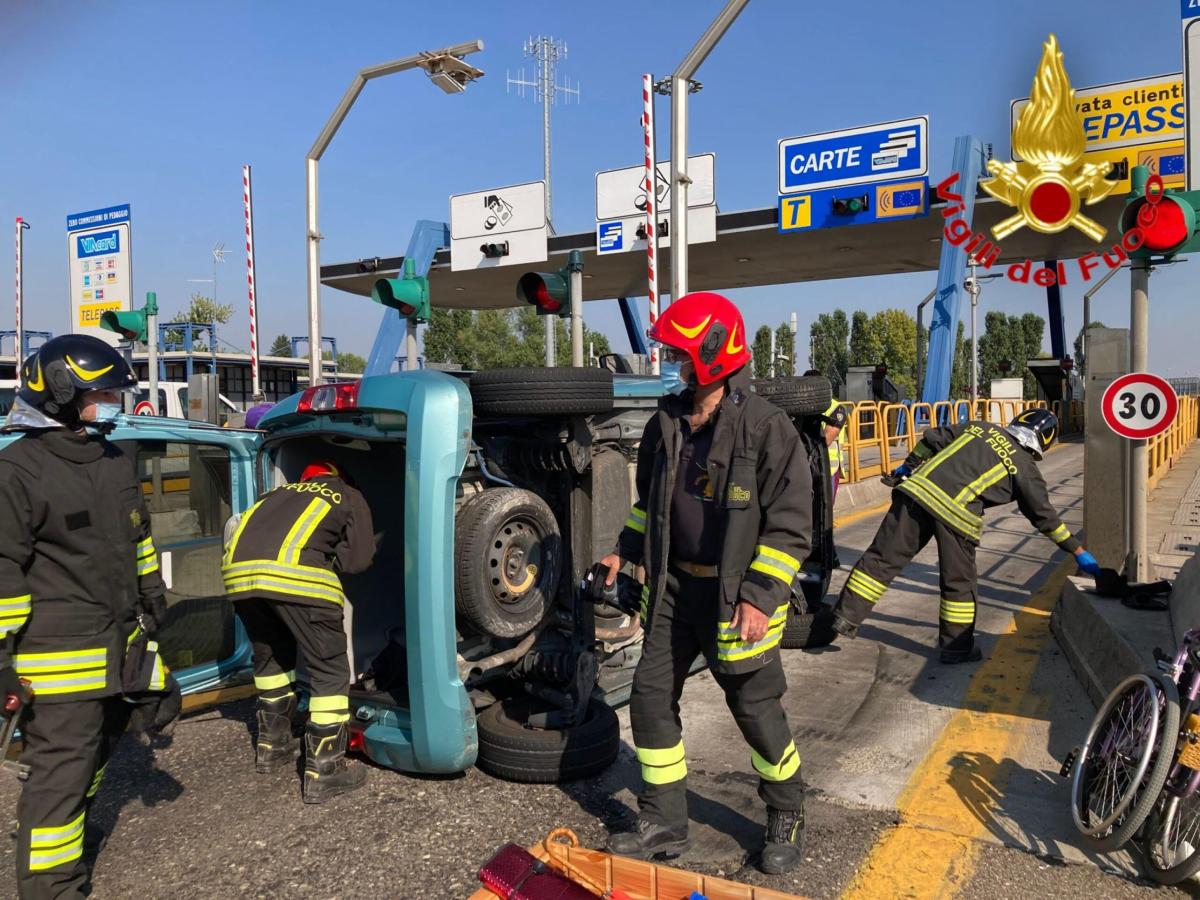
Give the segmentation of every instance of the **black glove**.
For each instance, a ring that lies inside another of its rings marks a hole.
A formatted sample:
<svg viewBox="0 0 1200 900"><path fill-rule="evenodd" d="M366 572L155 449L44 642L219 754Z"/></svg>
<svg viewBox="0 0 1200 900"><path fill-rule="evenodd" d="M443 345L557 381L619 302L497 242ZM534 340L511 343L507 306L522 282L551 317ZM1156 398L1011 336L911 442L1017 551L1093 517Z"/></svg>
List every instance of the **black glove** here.
<svg viewBox="0 0 1200 900"><path fill-rule="evenodd" d="M139 616L139 621L145 634L152 636L158 632L165 618L167 609L164 597L160 595L152 597L144 597L142 601L142 610Z"/></svg>
<svg viewBox="0 0 1200 900"><path fill-rule="evenodd" d="M28 699L28 694L25 688L21 684L15 668L10 665L0 668L0 707L1 709L8 695L15 694L24 702Z"/></svg>
<svg viewBox="0 0 1200 900"><path fill-rule="evenodd" d="M130 730L137 734L151 736L155 734L165 737L170 737L181 714L181 695L179 686L173 675L168 674L166 688L164 692L146 692L126 696L127 701L134 705L130 720Z"/></svg>

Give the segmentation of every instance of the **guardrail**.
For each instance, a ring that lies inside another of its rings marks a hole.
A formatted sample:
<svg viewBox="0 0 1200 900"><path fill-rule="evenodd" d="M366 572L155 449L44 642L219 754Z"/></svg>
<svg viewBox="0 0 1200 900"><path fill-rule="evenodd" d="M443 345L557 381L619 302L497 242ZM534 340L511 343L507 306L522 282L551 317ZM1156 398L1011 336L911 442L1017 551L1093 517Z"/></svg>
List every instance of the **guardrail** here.
<svg viewBox="0 0 1200 900"><path fill-rule="evenodd" d="M1193 396L1180 396L1179 401L1179 409L1175 420L1168 430L1148 441L1149 478L1148 489L1152 491L1161 479L1171 470L1187 448L1200 434L1200 398Z"/></svg>
<svg viewBox="0 0 1200 900"><path fill-rule="evenodd" d="M907 404L879 403L875 401L847 402L840 404L847 410L848 420L841 436L844 462L842 476L843 483L853 483L879 476L899 466L932 424L946 424L974 419L1005 425L1024 410L1036 408L1051 410L1064 422L1062 406L1060 402L979 399ZM1065 418L1066 430L1073 431L1083 429L1083 403L1072 402Z"/></svg>

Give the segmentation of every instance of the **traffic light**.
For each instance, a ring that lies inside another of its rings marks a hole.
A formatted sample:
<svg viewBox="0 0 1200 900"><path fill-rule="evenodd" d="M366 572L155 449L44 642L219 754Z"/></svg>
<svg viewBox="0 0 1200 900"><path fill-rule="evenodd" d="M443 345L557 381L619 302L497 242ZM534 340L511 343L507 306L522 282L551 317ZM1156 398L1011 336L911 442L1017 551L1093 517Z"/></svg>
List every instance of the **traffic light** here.
<svg viewBox="0 0 1200 900"><path fill-rule="evenodd" d="M868 195L864 194L860 196L841 198L835 197L832 202L833 213L839 215L854 215L866 211L868 207L869 200Z"/></svg>
<svg viewBox="0 0 1200 900"><path fill-rule="evenodd" d="M1134 166L1131 177L1131 192L1120 221L1122 242L1131 258L1167 257L1200 250L1200 236L1198 232L1200 201L1200 191L1179 191L1164 188L1161 175L1150 175L1147 166ZM1132 244L1138 244L1134 250L1127 250Z"/></svg>
<svg viewBox="0 0 1200 900"><path fill-rule="evenodd" d="M148 318L158 314L155 293L148 293L146 305L140 309L128 311L107 311L102 314L100 321L100 327L118 334L128 341L146 343L148 339Z"/></svg>
<svg viewBox="0 0 1200 900"><path fill-rule="evenodd" d="M522 275L518 282L516 290L517 298L536 307L538 315L569 315L570 308L569 279L568 269L564 267L556 272L548 273L529 272Z"/></svg>
<svg viewBox="0 0 1200 900"><path fill-rule="evenodd" d="M495 259L510 255L509 242L505 241L503 242L485 243L481 245L480 249L483 256L488 259Z"/></svg>
<svg viewBox="0 0 1200 900"><path fill-rule="evenodd" d="M418 323L428 322L430 315L430 295L428 279L422 276L415 275L415 262L406 258L404 265L404 273L402 278L394 279L380 279L375 282L372 292L372 300L385 306L396 309L402 316Z"/></svg>

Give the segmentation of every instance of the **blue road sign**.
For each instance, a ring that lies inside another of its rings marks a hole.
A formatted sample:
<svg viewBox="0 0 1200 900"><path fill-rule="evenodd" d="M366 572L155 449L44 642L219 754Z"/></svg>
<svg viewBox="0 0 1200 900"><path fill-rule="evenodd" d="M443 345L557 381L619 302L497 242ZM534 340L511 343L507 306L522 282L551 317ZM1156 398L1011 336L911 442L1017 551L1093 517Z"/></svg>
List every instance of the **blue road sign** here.
<svg viewBox="0 0 1200 900"><path fill-rule="evenodd" d="M597 227L597 250L601 254L623 251L623 220L599 223Z"/></svg>
<svg viewBox="0 0 1200 900"><path fill-rule="evenodd" d="M922 116L857 128L779 140L778 148L779 170L778 177L779 193L785 195L851 185L863 185L927 175L927 141L928 117Z"/></svg>
<svg viewBox="0 0 1200 900"><path fill-rule="evenodd" d="M1200 0L1181 0L1181 17L1184 19L1192 18L1200 15Z"/></svg>
<svg viewBox="0 0 1200 900"><path fill-rule="evenodd" d="M112 225L130 221L130 207L128 203L123 205L68 215L67 220L67 228L68 232L108 225Z"/></svg>
<svg viewBox="0 0 1200 900"><path fill-rule="evenodd" d="M878 184L847 186L797 194L779 195L779 232L790 232L920 217L927 215L929 208L929 186L927 177Z"/></svg>

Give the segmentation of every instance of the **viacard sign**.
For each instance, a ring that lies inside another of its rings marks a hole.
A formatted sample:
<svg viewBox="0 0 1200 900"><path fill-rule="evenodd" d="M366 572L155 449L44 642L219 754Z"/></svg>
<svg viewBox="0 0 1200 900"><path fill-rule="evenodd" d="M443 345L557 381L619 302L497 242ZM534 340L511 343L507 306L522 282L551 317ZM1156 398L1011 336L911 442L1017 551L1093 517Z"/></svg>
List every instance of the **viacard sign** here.
<svg viewBox="0 0 1200 900"><path fill-rule="evenodd" d="M961 216L964 207L962 195L954 191L960 176L955 172L937 186L937 196L946 202L944 237L977 260L984 269L991 268L1002 254L999 242L1025 226L1040 233L1055 234L1074 227L1101 246L1108 231L1083 210L1110 195L1118 183L1107 178L1111 167L1108 161L1086 161L1087 135L1076 110L1075 97L1055 35L1049 35L1034 79L1029 102L1021 110L1012 131L1012 148L1018 161L988 160L990 177L979 182L982 189L1015 211L990 229L990 237L974 230ZM1068 283L1070 268L1078 267L1078 278L1088 282L1096 270L1117 268L1129 259L1128 254L1141 247L1145 237L1135 228L1125 233L1116 243L1082 255L1072 266L1060 262L1056 271L1041 268L1032 273L1034 283L1043 286ZM1032 259L1010 265L1005 273L1010 280L1028 284L1033 263Z"/></svg>

